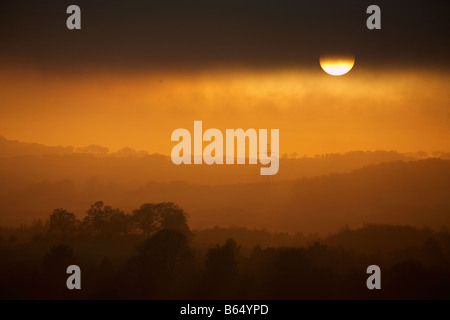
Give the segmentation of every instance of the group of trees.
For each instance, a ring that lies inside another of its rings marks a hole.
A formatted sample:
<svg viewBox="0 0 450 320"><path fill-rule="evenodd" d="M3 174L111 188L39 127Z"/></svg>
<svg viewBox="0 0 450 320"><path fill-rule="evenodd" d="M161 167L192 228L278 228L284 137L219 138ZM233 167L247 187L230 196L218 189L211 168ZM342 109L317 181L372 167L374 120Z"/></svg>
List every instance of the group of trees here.
<svg viewBox="0 0 450 320"><path fill-rule="evenodd" d="M201 251L196 250L184 235L178 231L162 229L154 233L138 246L132 256L123 263L121 267L114 269L108 259L104 258L96 270L83 267L83 290L76 292L69 292L64 285L66 276L61 270L75 259L72 248L65 245L58 245L51 248L44 258L43 286L36 291L39 297L48 289L49 297L119 299L349 299L390 299L431 298L448 299L450 295L449 252L440 254L441 259L429 261L411 253L411 248L405 248L400 260L391 264L387 262L386 255L370 256L338 247L328 246L317 242L307 247L292 247L262 248L258 246L253 249L242 252L239 244L230 238L223 243ZM382 270L382 290L368 290L366 286L366 269L375 259ZM433 255L427 240L419 250ZM433 246L442 246L436 240Z"/></svg>
<svg viewBox="0 0 450 320"><path fill-rule="evenodd" d="M106 205L101 200L90 206L85 217L81 220L78 220L74 213L61 208L55 209L49 218L48 223L50 235L64 239L77 234L89 235L104 239L132 233L141 232L145 238L159 230L175 230L185 235L188 239L192 237L192 234L187 223L187 215L182 208L171 202L153 203L146 203L142 205L137 209L128 214L119 209Z"/></svg>
<svg viewBox="0 0 450 320"><path fill-rule="evenodd" d="M128 214L98 202L90 207L85 218L79 222L74 214L61 209L54 210L47 224L51 234L74 236L68 241L54 241L37 243L25 244L2 243L0 249L0 298L103 299L347 299L361 299L450 298L450 233L446 230L434 231L403 226L369 225L357 230L344 229L326 239L302 246L255 246L250 248L230 238L211 244L189 241L191 236L183 210L172 203L145 204ZM79 265L82 270L82 290L66 290L66 267L72 264ZM366 270L370 264L378 264L382 271L382 290L368 290L366 286L367 275ZM106 237L123 232L136 232L136 236L129 236L126 241L90 241L87 247L83 238ZM38 251L42 253L42 259L35 259Z"/></svg>
<svg viewBox="0 0 450 320"><path fill-rule="evenodd" d="M186 212L172 202L146 203L129 213L97 201L86 211L86 216L79 220L74 214L63 209L55 209L45 225L38 220L21 232L48 232L51 236L37 243L32 239L31 244L7 242L0 243L0 298L54 298L143 299L336 299L354 298L360 299L450 298L450 233L444 229L439 232L424 228L420 229L406 226L370 225L354 230L346 228L324 239L302 245L246 245L242 242L253 243L251 236L259 239L270 236L270 232L249 232L237 228L226 229L214 228L202 235L202 231L197 232L196 242L191 241L193 235L189 229ZM82 270L82 290L66 290L67 266L76 263ZM382 271L382 290L368 290L366 268L372 264L378 264ZM297 235L290 240L310 241ZM43 259L35 259L39 251ZM230 237L217 240L225 235Z"/></svg>

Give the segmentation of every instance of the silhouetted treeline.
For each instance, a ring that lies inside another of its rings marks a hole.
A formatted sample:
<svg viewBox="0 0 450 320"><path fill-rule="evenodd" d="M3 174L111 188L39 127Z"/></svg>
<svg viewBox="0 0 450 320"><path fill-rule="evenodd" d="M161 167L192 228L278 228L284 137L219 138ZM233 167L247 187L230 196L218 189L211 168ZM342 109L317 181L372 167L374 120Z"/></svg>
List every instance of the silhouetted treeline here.
<svg viewBox="0 0 450 320"><path fill-rule="evenodd" d="M187 215L182 209L173 203L169 202L157 203L145 203L135 210L130 214L125 213L121 210L104 204L101 200L90 206L85 217L81 220L77 219L74 213L66 211L65 209L55 209L49 218L46 224L48 228L47 236L61 240L65 240L71 237L80 237L89 238L93 237L104 240L139 232L146 238L156 231L164 229L176 230L190 238L192 234L187 223Z"/></svg>
<svg viewBox="0 0 450 320"><path fill-rule="evenodd" d="M78 220L73 214L62 209L56 209L45 223L37 221L31 226L22 228L22 232L41 231L41 237L33 236L29 242L22 240L19 228L13 240L5 228L0 230L0 298L7 299L23 298L94 299L331 299L385 299L450 298L450 235L448 230L434 231L429 229L389 225L370 225L354 230L345 228L325 238L295 234L272 233L266 230L249 230L241 228L215 228L198 232L196 237L189 229L186 212L173 203L145 204L128 214L98 202L90 207L85 218ZM82 289L70 291L66 287L66 267L72 264L79 265L82 271ZM368 290L366 268L373 263L381 267L381 290ZM269 245L278 236L286 245L276 247ZM254 245L256 239L263 240L266 235L269 242ZM223 238L228 231L231 238ZM223 239L214 244L215 238ZM235 239L242 239L246 246Z"/></svg>

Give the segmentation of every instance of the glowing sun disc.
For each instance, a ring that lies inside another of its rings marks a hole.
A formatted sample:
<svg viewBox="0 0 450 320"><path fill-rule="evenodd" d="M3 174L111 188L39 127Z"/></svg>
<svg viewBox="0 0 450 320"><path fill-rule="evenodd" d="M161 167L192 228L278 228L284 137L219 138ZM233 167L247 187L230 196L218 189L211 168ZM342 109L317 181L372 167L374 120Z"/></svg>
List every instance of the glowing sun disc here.
<svg viewBox="0 0 450 320"><path fill-rule="evenodd" d="M323 70L327 73L334 76L338 76L343 75L349 72L353 68L355 61L354 57L346 56L348 57L340 57L320 56L320 64Z"/></svg>

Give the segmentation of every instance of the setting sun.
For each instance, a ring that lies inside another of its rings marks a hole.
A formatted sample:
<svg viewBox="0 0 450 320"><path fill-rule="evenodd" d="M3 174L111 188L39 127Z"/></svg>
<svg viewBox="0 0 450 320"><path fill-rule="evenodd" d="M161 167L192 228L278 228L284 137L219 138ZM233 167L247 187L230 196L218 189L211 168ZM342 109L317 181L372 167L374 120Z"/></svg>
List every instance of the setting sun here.
<svg viewBox="0 0 450 320"><path fill-rule="evenodd" d="M450 298L450 49L447 32L448 9L447 2L391 1L195 1L109 1L0 1L0 277L0 300L11 300L11 314L17 314L19 299L28 304L31 318L49 306L45 300L84 300L89 309L75 308L83 317L99 299L98 310L115 312L120 301L139 300L147 317L183 318L262 317L280 319L319 313L317 300L444 300ZM307 311L304 301L314 302ZM401 310L417 310L416 305ZM111 309L103 300L112 301ZM436 311L435 303L427 312Z"/></svg>
<svg viewBox="0 0 450 320"><path fill-rule="evenodd" d="M338 76L343 75L349 72L354 66L355 60L353 56L338 57L326 56L320 56L320 64L323 70L327 73L334 76Z"/></svg>

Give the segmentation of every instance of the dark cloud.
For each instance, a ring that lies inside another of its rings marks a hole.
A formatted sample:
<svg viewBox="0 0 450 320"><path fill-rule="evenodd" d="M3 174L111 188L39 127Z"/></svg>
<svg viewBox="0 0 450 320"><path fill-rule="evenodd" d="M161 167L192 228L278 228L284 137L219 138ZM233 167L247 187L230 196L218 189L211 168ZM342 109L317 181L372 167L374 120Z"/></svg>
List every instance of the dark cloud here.
<svg viewBox="0 0 450 320"><path fill-rule="evenodd" d="M165 68L169 67L180 68L235 65L255 67L265 66L269 67L291 65L306 66L317 63L318 55L325 52L351 51L355 53L359 60L375 66L414 66L448 68L449 46L448 1L371 1L351 0L345 1L301 0L219 0L175 1L171 0L149 1L86 0L64 1L0 0L0 56L3 63L24 63L55 70L104 68L125 69ZM71 4L78 4L82 10L82 31L70 31L66 29L66 7ZM367 30L366 25L366 8L372 4L380 5L382 12L382 30Z"/></svg>

